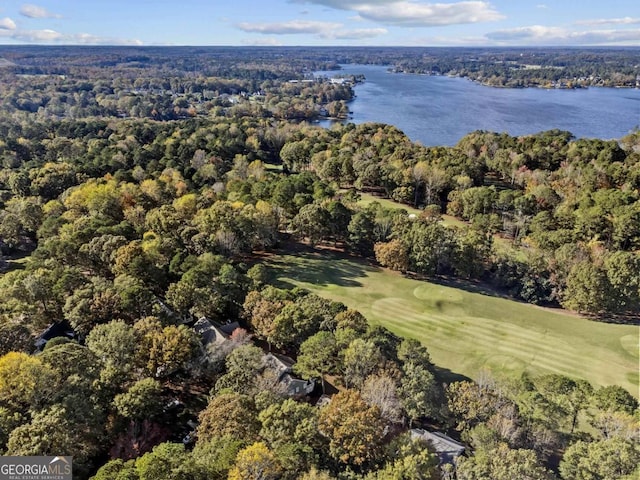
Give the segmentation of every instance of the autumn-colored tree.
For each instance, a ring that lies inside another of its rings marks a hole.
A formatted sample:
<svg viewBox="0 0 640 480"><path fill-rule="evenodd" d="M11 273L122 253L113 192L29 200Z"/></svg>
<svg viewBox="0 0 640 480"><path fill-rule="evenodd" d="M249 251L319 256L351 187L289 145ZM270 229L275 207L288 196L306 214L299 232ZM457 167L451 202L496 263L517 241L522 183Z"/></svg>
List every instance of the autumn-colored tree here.
<svg viewBox="0 0 640 480"><path fill-rule="evenodd" d="M230 470L228 480L274 480L279 479L281 468L272 451L262 442L257 442L252 445L240 451L237 456L235 466Z"/></svg>
<svg viewBox="0 0 640 480"><path fill-rule="evenodd" d="M200 343L195 333L184 325L177 326L170 325L163 328L158 319L151 316L136 323L134 329L140 337L140 347L138 351L139 360L149 374L157 378L168 376L187 366L196 356L200 350Z"/></svg>
<svg viewBox="0 0 640 480"><path fill-rule="evenodd" d="M274 320L281 311L285 304L285 302L281 300L267 298L260 292L256 291L252 291L248 293L243 306L245 314L257 337L266 340L271 346L275 330Z"/></svg>
<svg viewBox="0 0 640 480"><path fill-rule="evenodd" d="M449 384L446 390L447 402L449 410L454 417L458 421L457 430L465 430L475 425L480 422L486 421L497 409L499 402L498 397L488 388L479 386L476 382L462 381Z"/></svg>
<svg viewBox="0 0 640 480"><path fill-rule="evenodd" d="M348 309L336 314L335 319L336 329L344 329L349 328L360 334L364 334L368 328L368 323L366 319L358 310Z"/></svg>
<svg viewBox="0 0 640 480"><path fill-rule="evenodd" d="M320 471L313 467L312 469L302 475L298 480L335 480L335 477L331 476L330 472L324 471Z"/></svg>
<svg viewBox="0 0 640 480"><path fill-rule="evenodd" d="M318 426L320 432L329 439L329 447L331 456L342 463L360 467L373 462L380 457L384 433L384 423L381 418L380 411L377 406L369 406L356 390L344 390L333 397L331 403L320 411Z"/></svg>
<svg viewBox="0 0 640 480"><path fill-rule="evenodd" d="M396 380L385 374L371 375L366 380L362 389L362 397L370 406L377 406L380 410L382 417L389 422L398 423L402 422L402 407L401 398L398 391L398 386Z"/></svg>
<svg viewBox="0 0 640 480"><path fill-rule="evenodd" d="M402 272L406 272L409 267L409 250L403 241L395 239L388 242L382 242L374 244L374 251L376 259L380 264L394 270Z"/></svg>
<svg viewBox="0 0 640 480"><path fill-rule="evenodd" d="M13 408L20 409L27 407L42 407L50 400L55 390L57 379L54 370L37 358L21 352L10 352L0 358L0 401Z"/></svg>
<svg viewBox="0 0 640 480"><path fill-rule="evenodd" d="M258 433L260 426L254 404L250 397L234 393L224 393L212 398L205 409L200 414L199 419L200 423L197 431L198 441L208 441L215 438L227 435L233 438L249 441L254 440Z"/></svg>

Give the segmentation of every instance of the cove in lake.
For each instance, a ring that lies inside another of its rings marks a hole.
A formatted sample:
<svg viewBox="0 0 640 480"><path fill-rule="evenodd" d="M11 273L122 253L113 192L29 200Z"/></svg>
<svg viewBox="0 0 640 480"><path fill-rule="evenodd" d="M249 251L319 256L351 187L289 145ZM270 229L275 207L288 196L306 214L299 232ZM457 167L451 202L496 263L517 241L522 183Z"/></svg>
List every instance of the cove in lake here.
<svg viewBox="0 0 640 480"><path fill-rule="evenodd" d="M367 80L355 87L356 98L348 104L352 114L348 121L355 123L378 122L394 125L414 141L418 141L427 146L443 145L454 146L464 135L475 130L506 132L512 135L524 135L552 129L568 130L579 138L617 139L627 134L640 124L640 89L595 88L570 90L529 88L513 89L487 87L463 78L387 73L387 67L366 65L343 65L343 70L315 73L331 77L337 74L364 74ZM328 120L319 124L329 126L332 122Z"/></svg>

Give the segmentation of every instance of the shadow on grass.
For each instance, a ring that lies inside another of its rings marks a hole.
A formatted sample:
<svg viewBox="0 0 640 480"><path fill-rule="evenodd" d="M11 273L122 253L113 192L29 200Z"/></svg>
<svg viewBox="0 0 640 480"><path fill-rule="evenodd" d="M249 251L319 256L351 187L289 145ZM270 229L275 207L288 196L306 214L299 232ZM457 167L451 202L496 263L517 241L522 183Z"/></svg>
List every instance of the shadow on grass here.
<svg viewBox="0 0 640 480"><path fill-rule="evenodd" d="M466 376L459 373L454 372L449 369L440 366L434 365L436 376L440 382L449 384L450 383L462 381L472 381L472 379Z"/></svg>
<svg viewBox="0 0 640 480"><path fill-rule="evenodd" d="M343 287L359 287L363 284L357 279L366 277L370 273L380 271L379 267L373 266L359 258L350 256L344 253L332 250L320 248L320 249L302 246L293 250L285 250L281 255L271 257L264 263L268 266L272 284L281 288L290 288L295 286L290 280L321 286L337 285Z"/></svg>

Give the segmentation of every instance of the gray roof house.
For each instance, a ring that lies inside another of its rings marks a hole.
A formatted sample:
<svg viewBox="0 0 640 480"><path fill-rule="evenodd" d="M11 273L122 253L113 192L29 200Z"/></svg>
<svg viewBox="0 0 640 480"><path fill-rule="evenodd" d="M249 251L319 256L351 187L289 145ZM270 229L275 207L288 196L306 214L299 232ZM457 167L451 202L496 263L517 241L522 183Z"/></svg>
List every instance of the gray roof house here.
<svg viewBox="0 0 640 480"><path fill-rule="evenodd" d="M296 378L292 375L292 368L295 362L290 358L283 355L268 353L263 356L263 362L266 368L274 370L278 375L278 381L286 386L286 391L289 396L302 396L310 394L315 389L315 382L312 380L304 380Z"/></svg>
<svg viewBox="0 0 640 480"><path fill-rule="evenodd" d="M229 340L231 335L235 329L239 328L239 324L236 322L224 325L220 325L213 322L205 317L201 317L194 325L193 328L196 333L200 335L202 342L205 347L211 344L222 344Z"/></svg>
<svg viewBox="0 0 640 480"><path fill-rule="evenodd" d="M465 451L465 446L449 437L446 435L439 432L432 432L421 429L411 429L411 439L420 439L425 440L430 443L438 456L441 464L449 463L453 463L456 457L460 456Z"/></svg>

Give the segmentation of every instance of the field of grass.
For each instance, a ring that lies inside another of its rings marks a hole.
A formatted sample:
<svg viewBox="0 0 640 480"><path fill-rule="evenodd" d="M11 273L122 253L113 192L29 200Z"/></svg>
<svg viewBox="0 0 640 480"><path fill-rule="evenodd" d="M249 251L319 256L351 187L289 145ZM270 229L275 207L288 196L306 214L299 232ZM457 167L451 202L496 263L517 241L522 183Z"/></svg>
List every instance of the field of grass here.
<svg viewBox="0 0 640 480"><path fill-rule="evenodd" d="M502 298L471 284L459 288L407 278L397 273L368 264L360 260L323 250L315 250L292 254L275 256L267 260L275 280L281 286L301 286L325 297L342 302L364 314L371 323L383 325L398 335L415 338L427 346L434 363L454 373L476 378L478 372L486 367L496 375L518 376L525 371L532 374L555 373L588 380L594 385L619 384L637 396L639 383L639 340L640 328L636 326L599 323L560 311L546 309Z"/></svg>

